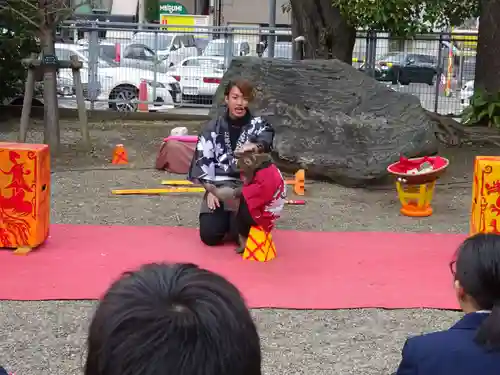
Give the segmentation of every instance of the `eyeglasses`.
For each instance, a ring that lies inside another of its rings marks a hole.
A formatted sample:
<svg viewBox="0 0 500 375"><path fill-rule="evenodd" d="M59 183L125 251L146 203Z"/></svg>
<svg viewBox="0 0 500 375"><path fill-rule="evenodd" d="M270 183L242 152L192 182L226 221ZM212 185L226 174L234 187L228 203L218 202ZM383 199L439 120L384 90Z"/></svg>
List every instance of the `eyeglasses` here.
<svg viewBox="0 0 500 375"><path fill-rule="evenodd" d="M452 260L449 264L450 270L453 276L455 277L456 275L456 260Z"/></svg>

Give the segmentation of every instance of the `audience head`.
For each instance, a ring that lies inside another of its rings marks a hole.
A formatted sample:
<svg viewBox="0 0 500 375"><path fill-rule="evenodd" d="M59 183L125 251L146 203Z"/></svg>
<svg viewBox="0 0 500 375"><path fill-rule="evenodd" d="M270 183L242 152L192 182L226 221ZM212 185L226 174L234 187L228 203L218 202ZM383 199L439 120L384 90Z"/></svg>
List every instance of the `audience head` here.
<svg viewBox="0 0 500 375"><path fill-rule="evenodd" d="M234 119L243 118L247 113L248 108L248 104L254 99L254 88L252 84L248 81L243 79L237 79L229 82L225 88L224 94L225 96L225 102L228 108L229 116Z"/></svg>
<svg viewBox="0 0 500 375"><path fill-rule="evenodd" d="M452 271L455 277L455 287L458 299L463 310L467 313L482 310L492 310L477 332L476 342L492 350L500 350L500 236L493 234L478 234L464 241L457 251L456 259L452 264Z"/></svg>
<svg viewBox="0 0 500 375"><path fill-rule="evenodd" d="M88 340L88 352L84 375L261 375L261 356L259 336L250 314L238 290L223 277L192 264L148 264L136 271L126 273L110 287L100 302L90 326Z"/></svg>

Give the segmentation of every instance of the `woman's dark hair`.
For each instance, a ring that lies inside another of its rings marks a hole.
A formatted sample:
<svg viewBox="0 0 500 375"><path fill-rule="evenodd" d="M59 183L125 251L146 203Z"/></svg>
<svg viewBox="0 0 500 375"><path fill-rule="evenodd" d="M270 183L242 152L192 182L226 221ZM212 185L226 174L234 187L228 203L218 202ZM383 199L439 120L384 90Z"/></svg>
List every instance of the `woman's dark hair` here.
<svg viewBox="0 0 500 375"><path fill-rule="evenodd" d="M223 277L192 264L148 264L133 272L126 273L110 287L98 306L90 326L88 340L88 352L84 375L162 375L166 374L189 375L261 375L261 360L260 339L250 314L238 290Z"/></svg>
<svg viewBox="0 0 500 375"><path fill-rule="evenodd" d="M478 330L475 338L476 342L490 350L500 351L500 235L492 234L477 234L464 241L457 251L456 260L456 272L455 277L460 283L466 294L473 298L476 303L478 308L482 310L491 310L490 314L484 321Z"/></svg>
<svg viewBox="0 0 500 375"><path fill-rule="evenodd" d="M237 87L241 92L246 99L250 102L254 99L255 94L255 90L253 85L252 85L250 81L243 79L237 79L235 80L231 80L226 86L224 92L224 96L229 96L229 94L234 87Z"/></svg>

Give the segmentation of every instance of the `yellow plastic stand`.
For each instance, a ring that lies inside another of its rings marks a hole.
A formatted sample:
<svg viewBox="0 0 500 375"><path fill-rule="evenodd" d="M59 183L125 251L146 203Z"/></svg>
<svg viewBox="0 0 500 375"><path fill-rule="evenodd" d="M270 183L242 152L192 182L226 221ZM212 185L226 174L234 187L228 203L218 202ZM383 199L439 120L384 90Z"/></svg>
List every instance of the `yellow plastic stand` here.
<svg viewBox="0 0 500 375"><path fill-rule="evenodd" d="M435 187L435 181L419 184L410 184L403 182L398 179L396 182L396 186L398 194L402 207L400 211L403 215L411 217L427 217L432 215L433 211L431 204Z"/></svg>
<svg viewBox="0 0 500 375"><path fill-rule="evenodd" d="M265 262L269 261L273 259L277 256L275 245L271 233L265 231L261 228L252 226L250 230L249 235L247 239L246 246L243 255L243 259L261 262Z"/></svg>

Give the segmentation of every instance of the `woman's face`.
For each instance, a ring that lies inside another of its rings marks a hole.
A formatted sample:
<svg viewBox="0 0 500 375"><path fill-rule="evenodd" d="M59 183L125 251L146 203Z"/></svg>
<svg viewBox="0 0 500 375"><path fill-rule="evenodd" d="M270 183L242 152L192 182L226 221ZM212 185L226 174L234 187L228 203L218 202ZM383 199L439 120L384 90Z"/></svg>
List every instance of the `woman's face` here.
<svg viewBox="0 0 500 375"><path fill-rule="evenodd" d="M229 113L232 118L236 119L244 117L246 114L249 101L245 98L243 94L238 87L234 86L230 91L228 96L226 96L225 100L228 107Z"/></svg>

